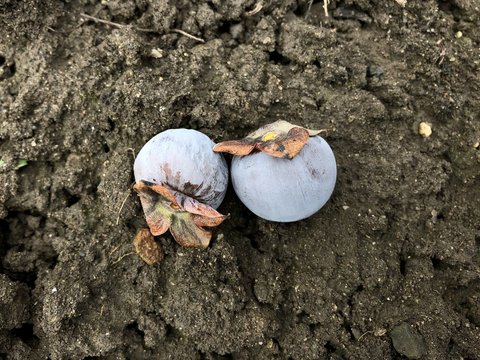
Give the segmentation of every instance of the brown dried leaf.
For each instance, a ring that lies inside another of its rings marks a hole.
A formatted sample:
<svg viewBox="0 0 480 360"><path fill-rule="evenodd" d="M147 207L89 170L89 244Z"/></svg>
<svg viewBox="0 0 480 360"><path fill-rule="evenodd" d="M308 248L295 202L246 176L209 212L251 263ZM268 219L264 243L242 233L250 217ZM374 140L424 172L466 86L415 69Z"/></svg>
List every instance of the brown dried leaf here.
<svg viewBox="0 0 480 360"><path fill-rule="evenodd" d="M207 248L210 242L212 234L208 231L196 225L192 219L190 214L184 213L175 217L170 228L170 231L177 243L183 247L190 248Z"/></svg>
<svg viewBox="0 0 480 360"><path fill-rule="evenodd" d="M149 229L143 228L138 231L133 242L135 249L136 253L149 265L153 265L163 260L164 256L160 246L156 241L155 243L154 237L151 233Z"/></svg>
<svg viewBox="0 0 480 360"><path fill-rule="evenodd" d="M210 241L211 233L201 228L205 226L212 227L218 225L227 218L211 207L196 200L179 193L174 192L164 186L150 183L144 181L140 181L135 184L134 189L138 192L144 212L151 234L156 236L164 233L169 229L175 239L180 245L185 247L206 248Z"/></svg>
<svg viewBox="0 0 480 360"><path fill-rule="evenodd" d="M262 151L267 153L272 156L276 157L281 158L293 159L301 150L307 142L309 137L309 133L306 129L299 127L291 128L283 139L276 140L269 142L261 142L257 144L257 148Z"/></svg>
<svg viewBox="0 0 480 360"><path fill-rule="evenodd" d="M246 139L226 141L215 145L213 149L214 152L220 152L229 153L236 156L243 156L247 155L251 153L255 147L255 143L245 138Z"/></svg>
<svg viewBox="0 0 480 360"><path fill-rule="evenodd" d="M297 155L308 141L309 136L315 136L324 130L309 130L292 124L285 121L278 121L267 125L260 128L243 139L227 141L215 145L213 150L217 152L225 152L239 156L244 156L249 154L255 149L266 153L274 157L292 159Z"/></svg>

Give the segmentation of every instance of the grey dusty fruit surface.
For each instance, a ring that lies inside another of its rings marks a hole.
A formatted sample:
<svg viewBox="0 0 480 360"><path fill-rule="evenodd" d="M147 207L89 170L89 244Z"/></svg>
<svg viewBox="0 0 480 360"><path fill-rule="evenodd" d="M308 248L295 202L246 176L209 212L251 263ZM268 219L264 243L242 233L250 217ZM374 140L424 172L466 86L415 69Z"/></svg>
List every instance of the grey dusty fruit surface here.
<svg viewBox="0 0 480 360"><path fill-rule="evenodd" d="M480 100L479 77L480 9L477 0L376 1L364 0L331 1L326 18L322 2L233 0L219 1L124 0L86 1L1 0L0 13L0 359L398 359L402 357L433 359L480 359ZM264 221L247 211L230 187L219 211L232 216L215 230L208 250L181 249L168 234L158 238L166 256L160 264L148 267L135 253L132 243L137 229L146 226L137 196L131 193L133 157L148 139L165 129L182 127L199 130L217 142L246 136L260 126L281 119L312 129L329 129L325 137L335 153L338 166L337 184L331 199L318 213L303 221L287 224Z"/></svg>

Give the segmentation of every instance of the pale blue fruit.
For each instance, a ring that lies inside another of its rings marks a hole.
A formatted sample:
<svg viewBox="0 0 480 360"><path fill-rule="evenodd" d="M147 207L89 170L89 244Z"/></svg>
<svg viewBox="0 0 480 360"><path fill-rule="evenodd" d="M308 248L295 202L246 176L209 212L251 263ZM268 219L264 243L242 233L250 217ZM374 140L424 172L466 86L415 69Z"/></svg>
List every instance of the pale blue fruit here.
<svg viewBox="0 0 480 360"><path fill-rule="evenodd" d="M139 152L134 164L134 173L136 182L142 180L166 186L172 190L177 191L215 209L219 207L225 196L228 183L228 168L223 155L211 151L215 144L208 136L195 130L183 129L171 129L163 132L150 139Z"/></svg>
<svg viewBox="0 0 480 360"><path fill-rule="evenodd" d="M263 152L259 152L245 156L234 156L231 168L232 181L235 192L248 209L257 215L267 220L281 222L292 222L307 218L316 212L325 204L332 194L336 180L336 163L334 155L330 147L325 140L318 136L311 137L298 155L291 160L273 157Z"/></svg>

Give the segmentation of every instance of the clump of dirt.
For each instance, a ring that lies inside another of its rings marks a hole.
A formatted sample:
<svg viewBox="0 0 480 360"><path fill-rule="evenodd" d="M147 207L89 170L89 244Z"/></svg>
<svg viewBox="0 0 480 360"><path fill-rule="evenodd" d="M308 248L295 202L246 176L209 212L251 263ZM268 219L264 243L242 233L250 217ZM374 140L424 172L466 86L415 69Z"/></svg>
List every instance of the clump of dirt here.
<svg viewBox="0 0 480 360"><path fill-rule="evenodd" d="M394 359L404 356L412 358L480 358L480 163L479 80L480 10L475 0L381 1L356 0L330 1L326 16L323 2L234 0L203 2L153 0L48 2L37 0L0 1L0 184L0 359L156 358L314 359L325 358ZM216 141L241 138L262 125L281 119L307 127L330 129L326 138L337 156L338 180L333 196L324 208L307 220L288 224L266 222L249 212L230 189L220 211L232 215L216 231L208 250L183 250L167 235L158 238L166 256L160 264L148 267L135 253L132 243L137 229L145 225L139 202L131 190L134 154L154 135L166 129L184 127L200 130ZM431 125L432 135L424 137L417 132L421 122Z"/></svg>

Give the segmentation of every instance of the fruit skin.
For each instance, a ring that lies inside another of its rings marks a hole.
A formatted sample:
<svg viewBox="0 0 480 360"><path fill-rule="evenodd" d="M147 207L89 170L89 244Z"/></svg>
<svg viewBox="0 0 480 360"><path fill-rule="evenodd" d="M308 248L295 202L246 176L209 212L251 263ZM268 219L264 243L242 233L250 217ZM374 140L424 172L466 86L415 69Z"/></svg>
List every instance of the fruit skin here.
<svg viewBox="0 0 480 360"><path fill-rule="evenodd" d="M139 152L134 164L134 173L136 181L133 187L139 197L149 229L139 233L136 245L140 256L148 263L151 262L149 250L154 249L153 236L159 236L169 230L177 243L183 247L196 248L207 248L213 235L203 227L215 227L228 218L215 210L219 207L224 198L228 183L228 170L225 160L221 154L214 153L212 149L215 144L205 135L195 130L181 129L173 129L162 132L150 139Z"/></svg>
<svg viewBox="0 0 480 360"><path fill-rule="evenodd" d="M279 222L292 222L307 218L319 210L329 199L335 186L337 169L334 155L330 147L325 140L318 136L310 137L298 155L291 159L275 158L262 151L245 156L234 156L232 161L231 172L233 186L237 195L247 208L257 215L267 220Z"/></svg>
<svg viewBox="0 0 480 360"><path fill-rule="evenodd" d="M214 208L218 208L225 197L228 183L228 167L222 155L213 152L212 149L215 144L208 136L195 130L185 129L170 129L158 134L152 138L143 146L135 160L134 167L135 182L142 180L156 184L160 184Z"/></svg>

